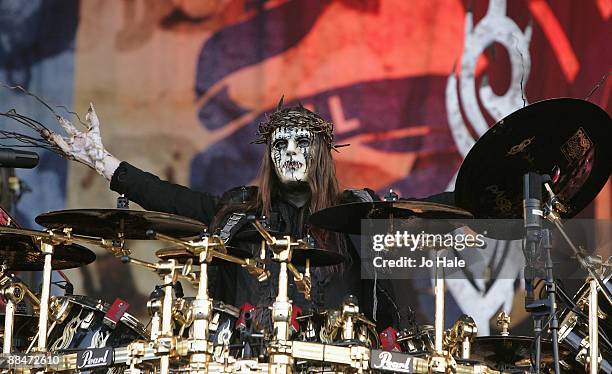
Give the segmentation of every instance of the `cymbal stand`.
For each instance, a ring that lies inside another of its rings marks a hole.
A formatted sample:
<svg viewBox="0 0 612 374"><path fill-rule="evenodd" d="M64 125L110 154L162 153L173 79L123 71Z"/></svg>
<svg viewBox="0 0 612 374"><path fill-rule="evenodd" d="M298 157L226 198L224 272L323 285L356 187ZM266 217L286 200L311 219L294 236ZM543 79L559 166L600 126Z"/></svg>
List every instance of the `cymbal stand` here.
<svg viewBox="0 0 612 374"><path fill-rule="evenodd" d="M47 241L41 238L39 241L41 250L44 255L43 280L40 301L40 307L38 331L38 338L37 349L40 353L46 351L49 310L50 287L51 283L52 267L52 258L54 249L54 245Z"/></svg>
<svg viewBox="0 0 612 374"><path fill-rule="evenodd" d="M436 354L443 354L444 328L445 289L444 276L443 268L441 270L437 264L438 253L436 250L435 284L435 319L434 323L435 335L434 345Z"/></svg>
<svg viewBox="0 0 612 374"><path fill-rule="evenodd" d="M289 341L290 333L292 310L292 304L288 297L288 269L296 276L295 280L300 290L304 290L306 296L310 297L310 276L309 271L303 277L299 272L291 263L292 248L305 245L304 241L293 241L290 236L286 236L281 239L278 239L269 234L260 222L256 218L251 218L252 223L259 232L270 247L274 261L279 262L280 266L278 282L278 293L272 308L272 317L274 333L270 349L270 355L269 374L289 374L292 372L293 360L291 341Z"/></svg>
<svg viewBox="0 0 612 374"><path fill-rule="evenodd" d="M3 335L3 354L9 354L12 350L13 328L14 322L15 307L23 298L23 294L12 286L12 276L3 274L5 271L4 264L0 270L1 278L0 282L2 285L1 295L6 304L5 307L5 319Z"/></svg>
<svg viewBox="0 0 612 374"><path fill-rule="evenodd" d="M12 274L6 274L6 270L3 265L0 269L0 285L2 288L0 291L0 295L6 304L5 311L5 317L3 343L3 353L10 353L12 350L12 339L14 324L14 316L16 307L25 297L29 300L35 312L39 313L40 307L40 301L23 282Z"/></svg>
<svg viewBox="0 0 612 374"><path fill-rule="evenodd" d="M599 338L598 327L598 289L602 294L607 300L612 305L612 295L595 270L594 271L595 264L589 261L590 257L586 255L582 249L578 249L569 237L562 222L558 211L565 211L566 209L552 190L551 187L547 181L544 185L550 197L545 207L544 216L546 219L554 224L570 247L579 263L589 274L591 278L589 282L590 287L589 300L589 341L590 373L594 374L598 372L599 361L598 342ZM555 339L552 343L557 343Z"/></svg>
<svg viewBox="0 0 612 374"><path fill-rule="evenodd" d="M200 267L200 276L198 284L198 290L193 305L194 320L193 323L193 340L190 345L193 351L190 356L189 365L190 372L206 373L207 365L211 358L212 345L209 339L210 318L212 317L213 307L213 300L209 297L208 290L208 264L212 259L212 250L216 245L225 250L224 242L217 237L210 237L206 236L202 238L201 246L194 250L198 255L198 260Z"/></svg>
<svg viewBox="0 0 612 374"><path fill-rule="evenodd" d="M158 332L157 327L152 327L152 337L156 334L156 348L160 358L160 374L169 374L170 368L170 358L176 346L176 342L173 335L172 326L173 285L177 282L179 274L178 270L183 270L184 266L178 264L177 260L173 259L160 261L156 264L132 258L128 256L122 256L122 262L136 264L155 271L163 278L163 295L161 305L161 328ZM160 307L158 302L152 305L153 312Z"/></svg>
<svg viewBox="0 0 612 374"><path fill-rule="evenodd" d="M163 292L159 286L156 286L154 291L151 293L150 298L147 302L147 310L151 318L150 339L153 341L159 337L161 333L161 318L160 314L162 310L162 305L161 301L163 298Z"/></svg>
<svg viewBox="0 0 612 374"><path fill-rule="evenodd" d="M551 257L551 250L552 246L551 241L552 232L548 229L542 229L542 246L545 250L546 262L545 264L546 274L545 282L546 292L548 296L548 308L550 315L550 328L552 336L553 354L553 364L555 373L560 373L558 337L559 323L556 311L556 287L553 275L553 263Z"/></svg>

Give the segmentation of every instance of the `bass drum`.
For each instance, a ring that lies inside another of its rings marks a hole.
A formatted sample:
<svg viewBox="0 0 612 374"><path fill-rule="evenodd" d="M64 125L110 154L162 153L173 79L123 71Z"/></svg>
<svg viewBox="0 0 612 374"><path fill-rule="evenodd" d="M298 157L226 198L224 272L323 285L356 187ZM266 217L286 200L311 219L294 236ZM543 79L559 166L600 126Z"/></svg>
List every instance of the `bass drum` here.
<svg viewBox="0 0 612 374"><path fill-rule="evenodd" d="M571 309L565 309L561 315L559 333L559 341L570 347L574 353L574 358L573 362L568 363L572 368L572 372L588 372L587 362L589 355L589 340L588 301L590 289L588 281L579 290L573 299L574 302L579 309L582 315ZM599 372L608 374L612 374L612 346L611 342L612 336L612 306L600 290L598 297L598 304L599 343L600 361ZM611 275L606 278L604 282L608 290L612 291L612 286Z"/></svg>
<svg viewBox="0 0 612 374"><path fill-rule="evenodd" d="M51 323L48 339L48 351L69 351L90 348L113 347L124 346L136 340L147 339L144 326L134 317L128 313L124 313L120 320L113 328L105 322L105 314L109 311L110 305L99 300L95 300L85 296L74 295L53 298L50 308L50 319ZM121 372L123 368L115 367L116 368L94 370L96 373L113 372Z"/></svg>

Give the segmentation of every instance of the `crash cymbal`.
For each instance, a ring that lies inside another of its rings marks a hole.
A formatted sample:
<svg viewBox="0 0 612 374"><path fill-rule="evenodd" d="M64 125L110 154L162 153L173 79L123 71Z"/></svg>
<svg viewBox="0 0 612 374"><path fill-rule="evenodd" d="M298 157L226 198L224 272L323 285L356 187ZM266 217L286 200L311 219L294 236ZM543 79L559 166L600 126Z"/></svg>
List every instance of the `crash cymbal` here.
<svg viewBox="0 0 612 374"><path fill-rule="evenodd" d="M182 238L194 236L205 230L206 226L199 221L176 215L158 212L121 209L77 209L73 210L64 210L45 213L36 217L36 222L46 228L55 229L71 228L73 234L101 237L107 239L115 239L119 237L136 240L148 238L146 232L150 230L173 237Z"/></svg>
<svg viewBox="0 0 612 374"><path fill-rule="evenodd" d="M305 266L307 259L310 259L310 267L320 267L338 265L344 261L344 257L339 253L328 250L316 248L296 248L292 250L291 263L298 266Z"/></svg>
<svg viewBox="0 0 612 374"><path fill-rule="evenodd" d="M199 260L199 256L182 246L172 246L174 247L163 248L155 252L157 257L163 260L174 259L180 262L184 262L189 259L193 259L195 264ZM227 252L229 255L243 259L252 258L252 254L247 251L234 247L226 246ZM219 258L214 258L209 265L215 266L229 263Z"/></svg>
<svg viewBox="0 0 612 374"><path fill-rule="evenodd" d="M10 234L0 233L0 264L3 263L12 271L39 271L43 270L44 262L44 256L30 235L18 234ZM96 255L90 250L85 247L75 244L59 244L54 246L54 251L52 259L52 269L59 270L75 268L89 264L96 259Z"/></svg>
<svg viewBox="0 0 612 374"><path fill-rule="evenodd" d="M530 366L530 357L534 348L534 340L532 337L518 336L481 336L476 338L472 341L470 358L481 361L492 367L498 369L502 369L510 367ZM552 345L551 340L541 340L541 361L545 363L552 363L553 358ZM564 346L559 344L559 356L561 360L569 357L571 352Z"/></svg>
<svg viewBox="0 0 612 374"><path fill-rule="evenodd" d="M423 230L430 233L449 232L458 227L456 222L449 224L442 222L446 220L462 220L469 219L473 216L465 210L453 206L431 202L411 200L359 202L338 205L318 211L310 216L310 222L314 225L327 230L357 235L361 233L362 220L377 220L392 219L394 223L394 229L409 229L419 232ZM428 221L424 219L432 219Z"/></svg>
<svg viewBox="0 0 612 374"><path fill-rule="evenodd" d="M553 180L552 188L567 208L567 212L561 212L561 218L571 218L581 211L595 198L610 176L612 168L612 121L606 111L587 101L570 98L560 98L542 101L525 107L509 115L490 128L476 143L465 158L457 177L455 195L457 205L473 213L478 218L523 219L523 175L530 171L550 175Z"/></svg>

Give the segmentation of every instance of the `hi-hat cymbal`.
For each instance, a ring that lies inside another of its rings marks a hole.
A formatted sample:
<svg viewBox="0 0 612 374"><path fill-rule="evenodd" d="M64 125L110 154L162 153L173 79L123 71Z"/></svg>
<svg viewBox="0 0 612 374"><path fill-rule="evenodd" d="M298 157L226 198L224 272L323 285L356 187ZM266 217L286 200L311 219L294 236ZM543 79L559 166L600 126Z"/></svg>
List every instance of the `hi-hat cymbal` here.
<svg viewBox="0 0 612 374"><path fill-rule="evenodd" d="M0 264L5 264L9 270L18 271L39 271L43 270L44 264L44 255L40 250L33 239L30 235L0 233ZM54 246L54 251L52 259L52 269L59 270L75 268L86 265L92 262L96 259L96 255L90 250L85 247L75 244L59 244Z"/></svg>
<svg viewBox="0 0 612 374"><path fill-rule="evenodd" d="M193 259L195 264L199 260L199 256L193 252L182 246L172 246L174 247L163 248L156 251L156 256L163 260L175 259L180 262L185 262L189 259ZM239 248L235 247L226 246L227 254L241 259L252 258L253 256L248 252ZM216 266L229 263L219 258L213 258L210 265Z"/></svg>
<svg viewBox="0 0 612 374"><path fill-rule="evenodd" d="M560 98L542 101L525 107L509 115L490 128L476 143L465 158L457 177L455 195L457 205L471 212L477 218L523 219L523 175L530 171L550 175L553 180L552 189L567 208L567 212L561 212L561 218L571 218L581 211L595 198L610 176L612 169L612 121L606 111L587 101L570 98Z"/></svg>
<svg viewBox="0 0 612 374"><path fill-rule="evenodd" d="M534 348L534 340L532 337L518 336L481 336L474 338L471 344L471 358L481 361L494 368L499 369L504 369L510 367L522 367L530 365L530 357ZM550 340L541 340L541 361L547 363L552 363L553 358L552 343ZM561 360L569 357L571 352L563 345L559 345L559 356Z"/></svg>
<svg viewBox="0 0 612 374"><path fill-rule="evenodd" d="M463 209L448 205L425 201L409 200L393 201L358 202L338 205L318 211L310 216L310 222L314 225L327 230L357 235L361 233L362 220L381 220L388 219L393 220L395 229L412 229L418 232L422 230L441 232L449 232L456 228L456 222L444 224L444 220L463 220L472 218L471 214ZM431 219L428 223L426 219Z"/></svg>
<svg viewBox="0 0 612 374"><path fill-rule="evenodd" d="M71 228L74 234L99 237L107 239L115 239L119 237L136 240L148 238L146 232L150 230L169 236L180 238L191 237L199 234L207 228L204 224L196 220L172 214L158 212L121 209L77 209L49 212L35 218L37 223L49 229L56 229Z"/></svg>

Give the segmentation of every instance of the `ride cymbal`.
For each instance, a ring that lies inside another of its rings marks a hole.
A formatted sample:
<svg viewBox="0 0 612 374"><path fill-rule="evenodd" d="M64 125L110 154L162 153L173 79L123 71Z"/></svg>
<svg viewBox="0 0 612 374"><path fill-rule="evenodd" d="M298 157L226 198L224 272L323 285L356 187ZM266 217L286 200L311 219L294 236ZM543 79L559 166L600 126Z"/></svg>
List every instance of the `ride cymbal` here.
<svg viewBox="0 0 612 374"><path fill-rule="evenodd" d="M587 101L570 98L557 98L543 101L529 105L509 115L495 124L477 141L464 160L457 177L455 195L457 205L471 212L476 218L523 219L523 175L530 171L549 175L552 179L552 188L568 211L559 213L562 218L571 218L581 211L595 198L610 176L612 169L612 122L609 115L601 108Z"/></svg>
<svg viewBox="0 0 612 374"><path fill-rule="evenodd" d="M443 220L460 220L473 218L470 213L462 209L453 206L431 202L411 200L359 202L338 205L318 211L310 216L310 222L314 225L324 229L343 233L359 235L361 231L362 220L382 220L386 219L393 220L395 229L407 229L432 232L449 232L458 227L456 222L445 224Z"/></svg>
<svg viewBox="0 0 612 374"><path fill-rule="evenodd" d="M158 212L121 209L75 209L73 210L63 210L50 212L40 215L35 219L38 224L50 229L56 229L71 228L73 234L99 237L107 239L114 239L119 238L135 240L148 239L147 231L151 230L171 237L183 238L198 235L206 229L206 225L196 220L172 214Z"/></svg>

